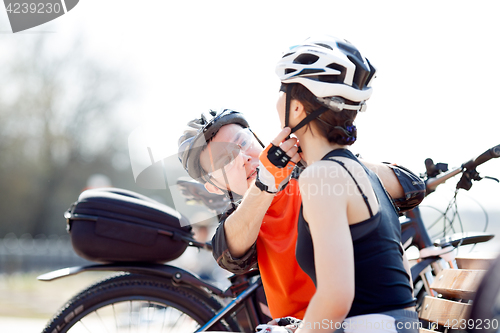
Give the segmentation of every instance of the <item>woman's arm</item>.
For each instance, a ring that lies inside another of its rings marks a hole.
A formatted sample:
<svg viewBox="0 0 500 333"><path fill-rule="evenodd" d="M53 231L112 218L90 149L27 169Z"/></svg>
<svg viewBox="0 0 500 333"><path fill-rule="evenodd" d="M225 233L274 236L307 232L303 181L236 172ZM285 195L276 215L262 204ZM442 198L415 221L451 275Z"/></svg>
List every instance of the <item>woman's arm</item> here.
<svg viewBox="0 0 500 333"><path fill-rule="evenodd" d="M398 165L383 163L374 163L362 160L362 163L368 168L377 174L389 194L393 199L400 212L404 212L412 209L418 205L424 199L426 192L425 184L422 179L408 169Z"/></svg>
<svg viewBox="0 0 500 333"><path fill-rule="evenodd" d="M299 180L302 197L304 218L308 222L313 242L317 284L317 290L309 304L301 327L296 331L297 333L322 332L326 329L335 330L335 325L341 324L350 310L354 297L354 263L353 246L347 217L348 191L340 191L341 188L345 188L349 182L347 173L343 170L335 172L340 177L330 178L325 177L324 168L341 168L335 164L325 161L320 161L309 167L303 172Z"/></svg>
<svg viewBox="0 0 500 333"><path fill-rule="evenodd" d="M360 160L366 167L372 171L377 174L390 196L395 199L400 198L404 198L405 194L404 190L393 170L389 166L388 164L381 163L377 163L369 162L365 160Z"/></svg>

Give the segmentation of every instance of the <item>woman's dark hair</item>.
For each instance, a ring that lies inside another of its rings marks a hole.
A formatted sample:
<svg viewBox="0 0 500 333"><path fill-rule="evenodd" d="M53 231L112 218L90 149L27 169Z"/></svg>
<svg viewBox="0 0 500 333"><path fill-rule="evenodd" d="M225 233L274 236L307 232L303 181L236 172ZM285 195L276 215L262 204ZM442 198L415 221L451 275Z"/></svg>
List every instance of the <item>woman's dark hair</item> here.
<svg viewBox="0 0 500 333"><path fill-rule="evenodd" d="M355 141L357 137L357 130L353 123L358 111L353 110L343 110L339 112L338 111L328 110L320 115L319 117L310 122L314 123L320 134L326 138L329 142L344 145L352 145ZM293 84L291 91L291 100L297 100L303 104L306 114L308 114L324 106L317 99L307 88L300 84ZM308 130L311 129L310 124L307 124ZM345 103L349 103L347 99Z"/></svg>

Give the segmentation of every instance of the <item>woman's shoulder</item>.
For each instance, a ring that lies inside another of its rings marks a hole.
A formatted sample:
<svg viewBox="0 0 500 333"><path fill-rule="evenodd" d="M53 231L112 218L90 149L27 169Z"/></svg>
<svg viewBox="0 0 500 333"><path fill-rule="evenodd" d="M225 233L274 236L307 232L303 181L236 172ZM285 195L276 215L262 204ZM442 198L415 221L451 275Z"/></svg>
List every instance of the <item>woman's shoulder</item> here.
<svg viewBox="0 0 500 333"><path fill-rule="evenodd" d="M342 180L346 178L352 178L346 170L346 169L353 174L364 173L364 169L359 163L347 157L336 156L329 159L321 160L314 163L307 167L300 175L299 181L306 182L329 179L334 180Z"/></svg>

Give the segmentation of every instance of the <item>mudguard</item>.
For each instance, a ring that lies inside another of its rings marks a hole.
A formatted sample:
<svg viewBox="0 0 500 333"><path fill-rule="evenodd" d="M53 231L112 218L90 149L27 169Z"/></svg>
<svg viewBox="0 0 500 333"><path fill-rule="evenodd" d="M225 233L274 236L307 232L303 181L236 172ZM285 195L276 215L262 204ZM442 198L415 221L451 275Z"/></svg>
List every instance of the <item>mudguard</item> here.
<svg viewBox="0 0 500 333"><path fill-rule="evenodd" d="M65 268L43 274L37 277L38 280L43 281L50 281L78 274L83 272L92 271L130 272L128 273L147 275L152 275L166 278L178 284L184 284L198 289L205 288L217 295L221 295L225 293L222 290L212 285L205 282L194 274L183 269L174 266L151 263L112 263L110 264L99 264L83 266L77 266Z"/></svg>

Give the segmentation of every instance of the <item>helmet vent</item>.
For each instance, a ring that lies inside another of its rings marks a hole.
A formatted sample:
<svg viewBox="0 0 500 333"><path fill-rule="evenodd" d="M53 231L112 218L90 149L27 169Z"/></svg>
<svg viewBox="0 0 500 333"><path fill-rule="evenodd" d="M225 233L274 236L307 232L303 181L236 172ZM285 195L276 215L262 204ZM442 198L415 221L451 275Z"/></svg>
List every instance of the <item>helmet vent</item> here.
<svg viewBox="0 0 500 333"><path fill-rule="evenodd" d="M331 83L344 83L345 78L346 74L346 68L343 66L337 63L332 63L326 66L326 67L340 72L340 74L334 75L336 74L323 75L318 78L319 81Z"/></svg>
<svg viewBox="0 0 500 333"><path fill-rule="evenodd" d="M322 69L303 69L300 73L300 75L304 75L311 74L321 73L326 72Z"/></svg>
<svg viewBox="0 0 500 333"><path fill-rule="evenodd" d="M340 83L340 84L344 83L345 72L341 75L321 75L317 77L317 80L322 82L333 83Z"/></svg>
<svg viewBox="0 0 500 333"><path fill-rule="evenodd" d="M363 63L363 58L360 53L352 44L348 43L341 42L337 42L337 44L340 50L342 50L346 55L350 55L356 58L358 63Z"/></svg>
<svg viewBox="0 0 500 333"><path fill-rule="evenodd" d="M285 74L289 74L295 72L296 70L297 69L288 68L286 69L285 70Z"/></svg>
<svg viewBox="0 0 500 333"><path fill-rule="evenodd" d="M306 53L300 55L292 62L296 64L309 65L313 64L320 58L317 56L312 54Z"/></svg>
<svg viewBox="0 0 500 333"><path fill-rule="evenodd" d="M370 73L367 79L366 80L366 86L368 86L375 75L376 71L376 70L368 60L367 58L366 60L368 64L370 69Z"/></svg>
<svg viewBox="0 0 500 333"><path fill-rule="evenodd" d="M328 49L332 50L334 49L330 46L326 44L320 43L316 43L314 44Z"/></svg>
<svg viewBox="0 0 500 333"><path fill-rule="evenodd" d="M340 71L342 73L346 71L346 68L343 66L337 63L332 63L326 66L326 67L331 69Z"/></svg>
<svg viewBox="0 0 500 333"><path fill-rule="evenodd" d="M284 58L291 55L295 53L296 52L288 52L290 53L286 53L285 56L284 54L282 58Z"/></svg>
<svg viewBox="0 0 500 333"><path fill-rule="evenodd" d="M366 66L363 62L360 62L360 59L356 57L350 56L352 55L347 55L347 56L351 62L352 62L356 65L356 69L354 75L353 82L353 86L357 87L359 89L364 89L369 81L368 79L371 78L370 67Z"/></svg>

